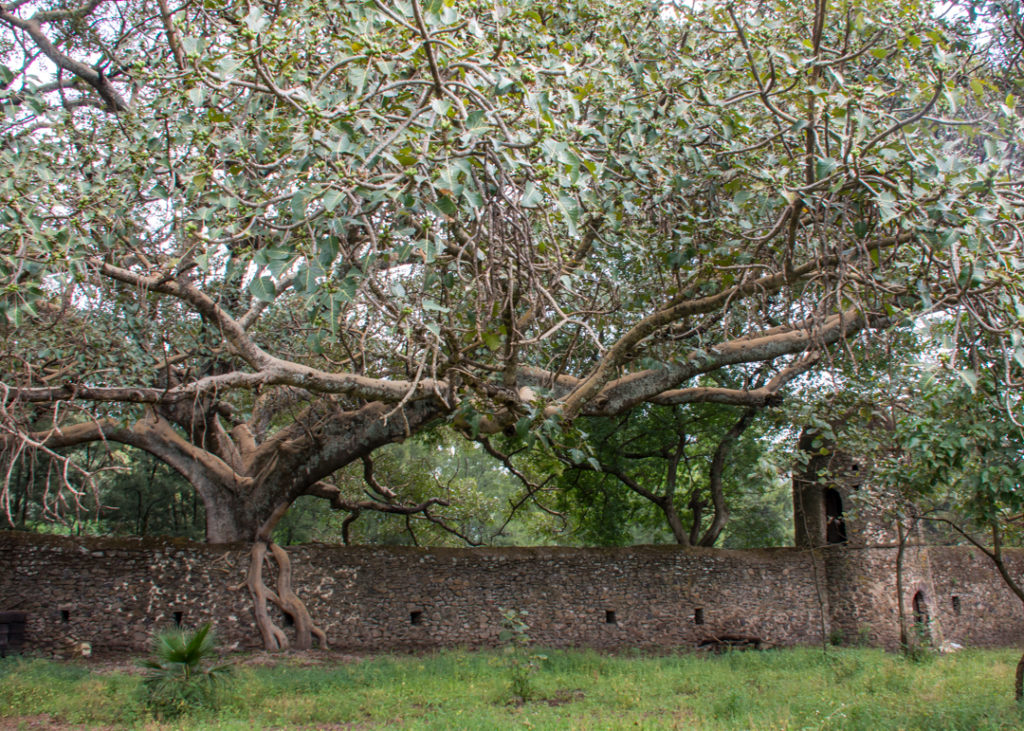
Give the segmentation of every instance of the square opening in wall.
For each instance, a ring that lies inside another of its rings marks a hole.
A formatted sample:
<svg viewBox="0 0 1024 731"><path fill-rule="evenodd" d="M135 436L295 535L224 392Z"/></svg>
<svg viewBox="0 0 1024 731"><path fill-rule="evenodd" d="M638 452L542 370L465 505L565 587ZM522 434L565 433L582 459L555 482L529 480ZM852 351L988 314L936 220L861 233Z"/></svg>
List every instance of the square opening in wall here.
<svg viewBox="0 0 1024 731"><path fill-rule="evenodd" d="M705 621L704 616L704 608L695 608L694 613L694 624L699 625L703 625Z"/></svg>
<svg viewBox="0 0 1024 731"><path fill-rule="evenodd" d="M614 610L606 610L605 615L605 623L610 624L617 624L616 614Z"/></svg>
<svg viewBox="0 0 1024 731"><path fill-rule="evenodd" d="M415 625L421 625L423 622L423 612L420 610L415 610L410 612L410 624Z"/></svg>
<svg viewBox="0 0 1024 731"><path fill-rule="evenodd" d="M183 618L183 611L173 611L173 619L175 626L180 627L182 626Z"/></svg>
<svg viewBox="0 0 1024 731"><path fill-rule="evenodd" d="M955 594L952 598L952 606L954 614L958 616L961 614L961 598Z"/></svg>
<svg viewBox="0 0 1024 731"><path fill-rule="evenodd" d="M67 623L70 619L70 611L66 609L60 609L60 619L62 623Z"/></svg>

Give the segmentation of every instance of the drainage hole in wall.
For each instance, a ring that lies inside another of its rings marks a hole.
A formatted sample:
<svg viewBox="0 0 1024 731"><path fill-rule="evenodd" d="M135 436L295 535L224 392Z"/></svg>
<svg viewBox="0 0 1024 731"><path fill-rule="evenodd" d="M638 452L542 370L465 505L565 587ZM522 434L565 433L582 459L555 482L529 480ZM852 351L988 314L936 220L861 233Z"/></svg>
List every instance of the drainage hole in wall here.
<svg viewBox="0 0 1024 731"><path fill-rule="evenodd" d="M60 612L60 616L61 622L65 623L69 622L70 618L70 614L69 610L63 609Z"/></svg>
<svg viewBox="0 0 1024 731"><path fill-rule="evenodd" d="M703 625L705 620L704 619L704 608L696 608L694 612L694 623L697 625Z"/></svg>
<svg viewBox="0 0 1024 731"><path fill-rule="evenodd" d="M961 598L955 594L952 598L952 607L955 615L959 616L961 613Z"/></svg>
<svg viewBox="0 0 1024 731"><path fill-rule="evenodd" d="M606 610L605 615L605 623L610 624L617 624L616 614L614 610Z"/></svg>
<svg viewBox="0 0 1024 731"><path fill-rule="evenodd" d="M183 611L173 611L173 620L176 627L181 627L183 618Z"/></svg>
<svg viewBox="0 0 1024 731"><path fill-rule="evenodd" d="M413 625L419 625L423 623L423 612L420 610L415 610L410 612L410 623Z"/></svg>

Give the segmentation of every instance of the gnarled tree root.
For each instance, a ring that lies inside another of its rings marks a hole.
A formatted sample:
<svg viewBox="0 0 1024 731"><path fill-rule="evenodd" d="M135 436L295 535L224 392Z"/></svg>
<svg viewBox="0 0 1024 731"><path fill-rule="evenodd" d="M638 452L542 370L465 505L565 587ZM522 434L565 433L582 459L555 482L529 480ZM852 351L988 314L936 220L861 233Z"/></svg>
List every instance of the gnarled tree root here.
<svg viewBox="0 0 1024 731"><path fill-rule="evenodd" d="M301 650L310 649L312 645L312 635L316 635L320 648L328 649L326 634L314 625L306 608L292 588L291 564L286 551L278 545L258 540L253 546L246 584L253 598L255 618L265 647L268 651L288 650L290 645L287 635L271 619L267 610L268 600L293 619L296 633L294 648ZM276 593L265 585L262 574L264 561L266 561L268 548L278 566L278 589Z"/></svg>

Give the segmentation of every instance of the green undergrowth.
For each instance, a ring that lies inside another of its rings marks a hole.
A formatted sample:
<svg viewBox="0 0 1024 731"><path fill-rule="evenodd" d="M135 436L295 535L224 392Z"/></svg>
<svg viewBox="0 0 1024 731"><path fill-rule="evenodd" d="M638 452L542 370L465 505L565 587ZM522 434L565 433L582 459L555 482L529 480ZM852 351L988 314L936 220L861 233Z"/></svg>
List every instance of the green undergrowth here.
<svg viewBox="0 0 1024 731"><path fill-rule="evenodd" d="M1012 700L1012 680L1018 652L969 650L921 664L873 649L790 649L755 652L735 652L717 656L683 654L651 656L638 653L606 655L590 651L545 650L546 658L531 679L534 692L526 703L510 694L507 662L500 652L446 651L424 656L388 656L342 660L280 656L270 665L239 663L232 684L222 692L217 709L198 710L162 727L139 701L139 674L95 669L89 666L28 659L0 659L0 728L64 727L226 729L279 728L524 729L866 729L1008 729L1024 727L1024 716Z"/></svg>

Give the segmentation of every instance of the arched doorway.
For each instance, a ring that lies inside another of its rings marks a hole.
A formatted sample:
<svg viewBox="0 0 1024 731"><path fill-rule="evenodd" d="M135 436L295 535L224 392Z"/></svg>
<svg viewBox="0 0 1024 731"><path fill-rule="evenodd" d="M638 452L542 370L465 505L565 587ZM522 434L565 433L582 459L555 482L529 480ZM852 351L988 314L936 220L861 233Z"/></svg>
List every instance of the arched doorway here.
<svg viewBox="0 0 1024 731"><path fill-rule="evenodd" d="M923 591L919 590L915 593L912 602L914 629L917 635L922 641L926 642L930 640L930 619L927 605Z"/></svg>
<svg viewBox="0 0 1024 731"><path fill-rule="evenodd" d="M835 488L826 488L824 496L826 519L826 543L835 544L847 542L847 537L841 496Z"/></svg>

